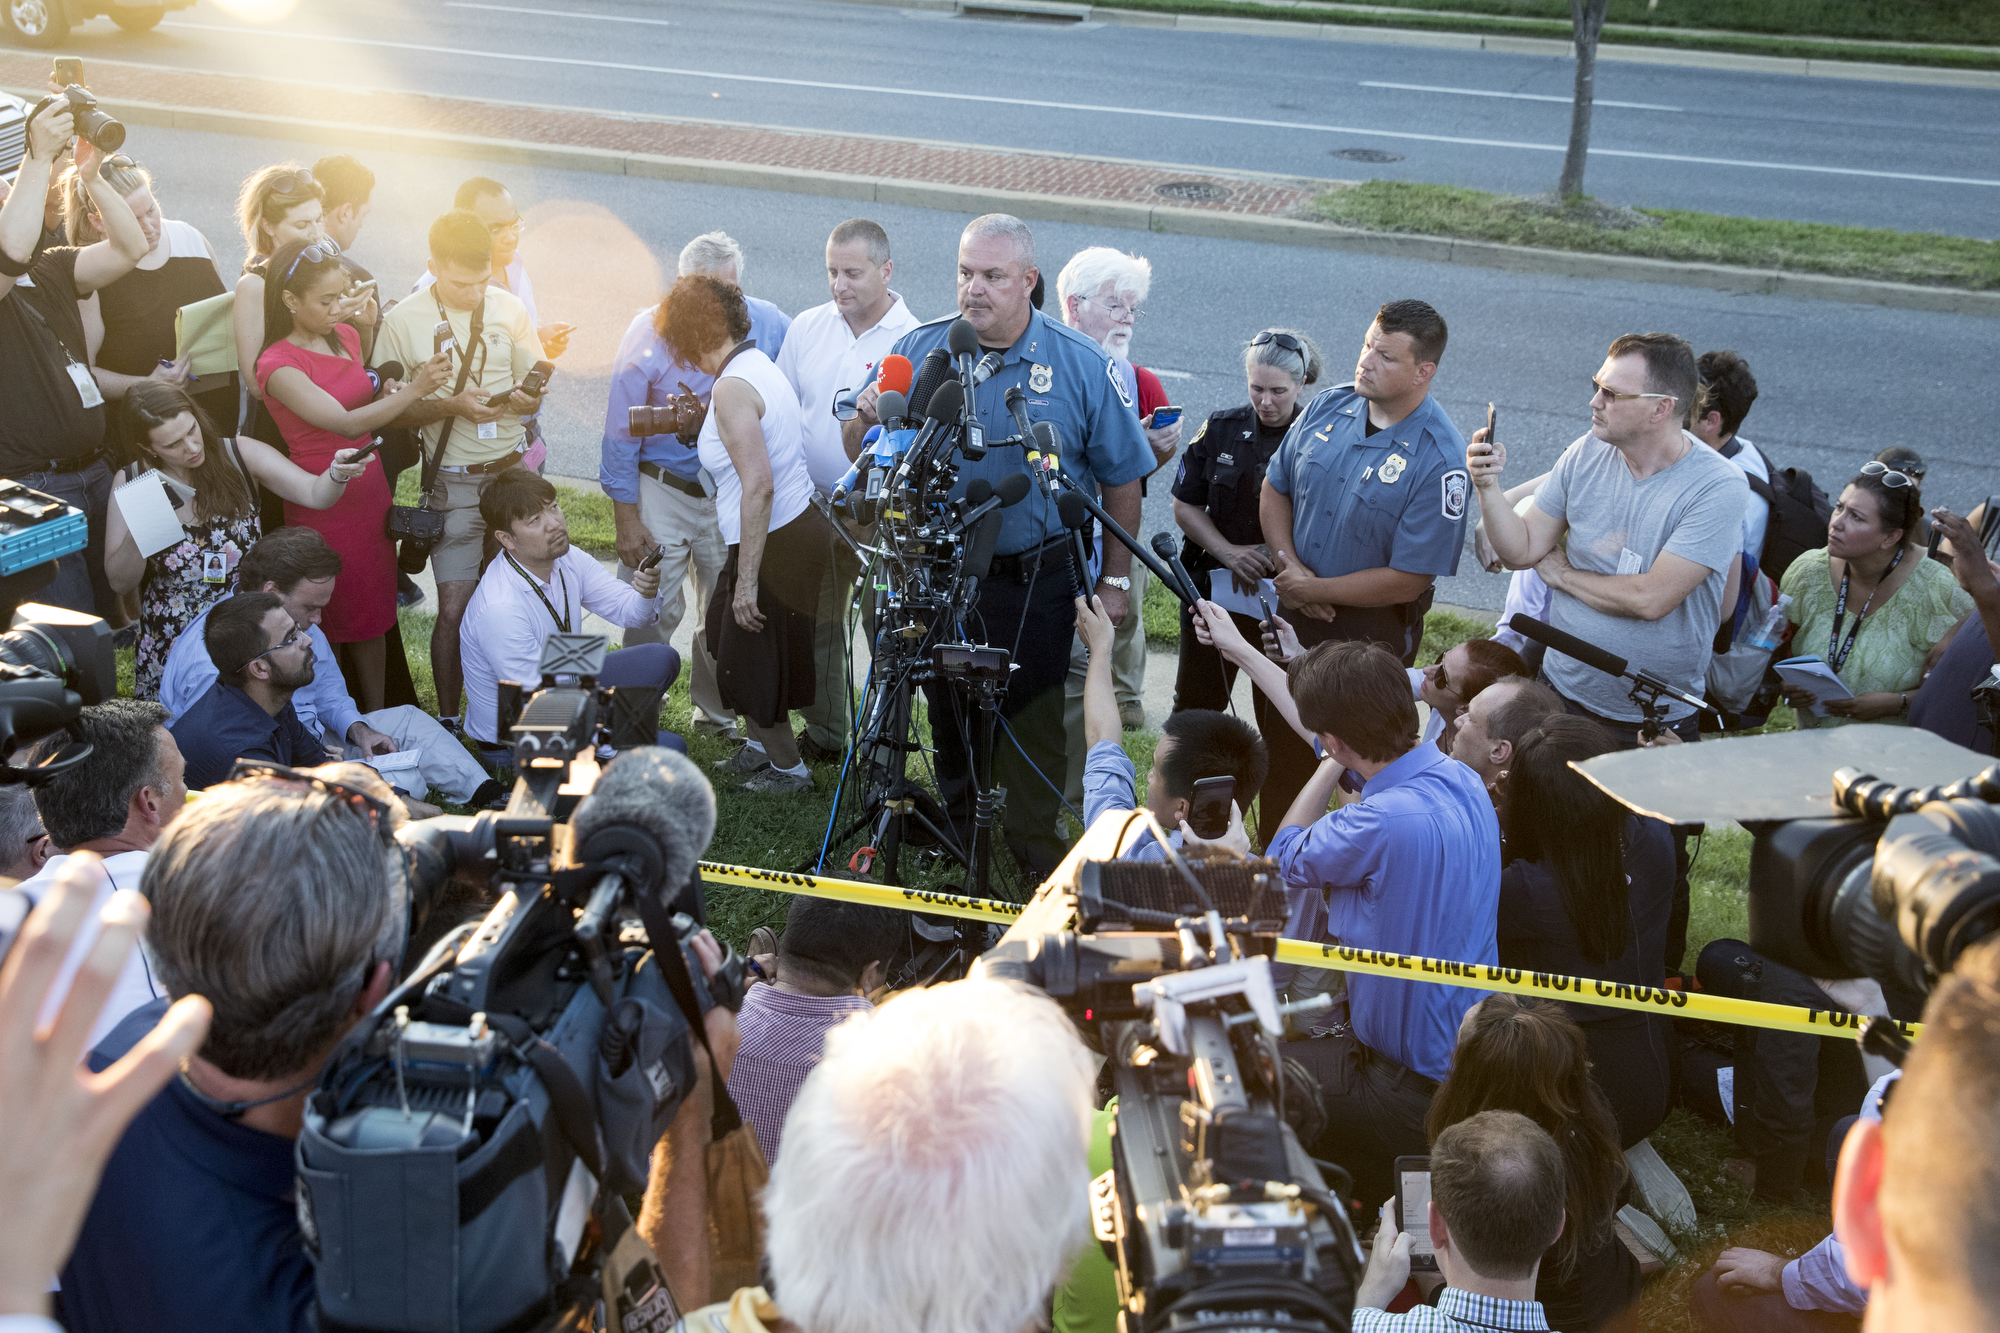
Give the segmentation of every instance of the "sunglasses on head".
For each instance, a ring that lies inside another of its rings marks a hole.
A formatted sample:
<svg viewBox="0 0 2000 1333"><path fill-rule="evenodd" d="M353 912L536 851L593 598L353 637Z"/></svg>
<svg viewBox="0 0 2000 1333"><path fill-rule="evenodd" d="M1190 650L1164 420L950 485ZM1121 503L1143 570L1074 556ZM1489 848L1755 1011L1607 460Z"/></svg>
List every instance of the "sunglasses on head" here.
<svg viewBox="0 0 2000 1333"><path fill-rule="evenodd" d="M263 779L289 785L306 787L330 796L368 821L376 834L387 841L394 842L391 805L376 796L344 783L291 767L272 763L238 760L230 770L229 781Z"/></svg>
<svg viewBox="0 0 2000 1333"><path fill-rule="evenodd" d="M1872 460L1859 468L1862 476L1879 477L1884 485L1891 488L1903 488L1917 485L1917 478L1907 473L1890 468L1887 464Z"/></svg>
<svg viewBox="0 0 2000 1333"><path fill-rule="evenodd" d="M268 182L269 191L273 194L286 195L309 192L315 183L310 171L304 168L280 173L270 178Z"/></svg>
<svg viewBox="0 0 2000 1333"><path fill-rule="evenodd" d="M337 252L314 242L303 247L288 268L284 276L284 281L290 281L302 261L317 264L322 263L337 256Z"/></svg>
<svg viewBox="0 0 2000 1333"><path fill-rule="evenodd" d="M1296 337L1288 333L1266 330L1254 336L1250 345L1255 347L1273 343L1286 350L1303 355L1304 350L1301 341Z"/></svg>

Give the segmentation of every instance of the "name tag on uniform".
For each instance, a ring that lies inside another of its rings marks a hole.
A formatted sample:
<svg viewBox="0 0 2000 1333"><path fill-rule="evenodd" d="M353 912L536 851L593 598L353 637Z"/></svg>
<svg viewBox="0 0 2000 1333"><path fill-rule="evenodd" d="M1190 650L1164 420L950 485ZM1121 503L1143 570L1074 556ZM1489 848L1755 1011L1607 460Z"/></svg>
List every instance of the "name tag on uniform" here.
<svg viewBox="0 0 2000 1333"><path fill-rule="evenodd" d="M105 401L99 388L88 367L82 364L72 362L67 365L68 372L77 389L83 406L89 408L100 406Z"/></svg>
<svg viewBox="0 0 2000 1333"><path fill-rule="evenodd" d="M498 432L497 422L484 422L477 425L476 437L481 440L497 440Z"/></svg>

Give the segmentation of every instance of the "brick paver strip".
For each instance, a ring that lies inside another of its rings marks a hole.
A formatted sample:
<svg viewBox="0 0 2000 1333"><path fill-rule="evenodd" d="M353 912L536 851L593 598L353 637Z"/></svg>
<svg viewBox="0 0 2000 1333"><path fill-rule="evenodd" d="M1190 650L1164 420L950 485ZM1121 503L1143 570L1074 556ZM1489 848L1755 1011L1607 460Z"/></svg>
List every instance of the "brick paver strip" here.
<svg viewBox="0 0 2000 1333"><path fill-rule="evenodd" d="M159 104L559 145L841 173L869 177L1140 204L1162 204L1228 214L1287 217L1332 182L1179 172L1153 165L940 145L797 130L644 119L390 92L341 92L337 105L329 105L324 88L266 79L180 72L91 60L92 90L114 115L120 98ZM0 51L0 87L34 88L47 79L48 58ZM1227 197L1214 200L1159 194L1156 187L1174 182L1222 187Z"/></svg>

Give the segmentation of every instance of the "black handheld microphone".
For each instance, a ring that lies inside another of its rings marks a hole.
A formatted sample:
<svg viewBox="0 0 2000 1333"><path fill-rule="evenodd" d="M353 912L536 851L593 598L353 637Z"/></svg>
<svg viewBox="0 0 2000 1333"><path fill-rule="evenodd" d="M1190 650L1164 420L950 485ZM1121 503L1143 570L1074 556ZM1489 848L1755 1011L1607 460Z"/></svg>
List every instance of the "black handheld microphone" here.
<svg viewBox="0 0 2000 1333"><path fill-rule="evenodd" d="M961 531L968 529L996 510L1009 507L1025 497L1030 487L1029 477L1024 473L1012 473L1004 477L997 486L982 478L974 478L967 485L964 501L967 507L960 524Z"/></svg>
<svg viewBox="0 0 2000 1333"><path fill-rule="evenodd" d="M980 353L980 346L977 332L967 320L960 318L950 325L947 336L947 346L961 376L970 379L974 363Z"/></svg>
<svg viewBox="0 0 2000 1333"><path fill-rule="evenodd" d="M1002 524L1001 515L988 509L977 521L966 547L965 574L971 587L984 579L990 570ZM985 506L998 506L998 497L985 500Z"/></svg>
<svg viewBox="0 0 2000 1333"><path fill-rule="evenodd" d="M1530 639L1573 658L1609 675L1623 677L1629 674L1626 660L1543 622L1522 614L1515 614L1508 623L1511 629Z"/></svg>
<svg viewBox="0 0 2000 1333"><path fill-rule="evenodd" d="M1090 510L1082 496L1070 491L1064 491L1057 499L1057 508L1063 526L1069 533L1069 553L1076 596L1088 597L1089 591L1086 579L1089 553L1084 534L1091 521Z"/></svg>
<svg viewBox="0 0 2000 1333"><path fill-rule="evenodd" d="M950 355L942 348L934 348L924 357L908 397L908 409L910 417L923 420L928 417L930 397L950 373Z"/></svg>
<svg viewBox="0 0 2000 1333"><path fill-rule="evenodd" d="M1179 558L1175 543L1169 534L1156 531L1151 540L1152 551L1173 571L1174 579L1170 581L1177 596L1191 609L1202 598L1199 589Z"/></svg>
<svg viewBox="0 0 2000 1333"><path fill-rule="evenodd" d="M956 380L947 379L936 387L929 400L926 419L921 430L903 455L905 468L912 466L925 455L938 435L956 425L963 411L964 395L962 387Z"/></svg>

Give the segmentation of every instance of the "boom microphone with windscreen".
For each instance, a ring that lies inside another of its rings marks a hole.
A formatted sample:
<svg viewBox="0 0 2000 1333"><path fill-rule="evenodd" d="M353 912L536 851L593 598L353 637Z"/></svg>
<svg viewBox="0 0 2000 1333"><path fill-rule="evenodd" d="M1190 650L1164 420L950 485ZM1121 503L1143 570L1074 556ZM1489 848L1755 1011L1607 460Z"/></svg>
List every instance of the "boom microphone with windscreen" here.
<svg viewBox="0 0 2000 1333"><path fill-rule="evenodd" d="M714 792L707 778L683 755L663 747L647 746L625 751L605 768L590 795L579 805L571 822L577 860L587 863L603 863L625 876L633 892L669 907L692 882L697 862L713 838L716 816Z"/></svg>
<svg viewBox="0 0 2000 1333"><path fill-rule="evenodd" d="M1624 677L1629 673L1626 660L1550 625L1522 614L1515 614L1508 623L1511 629L1534 641L1571 657L1609 675Z"/></svg>

